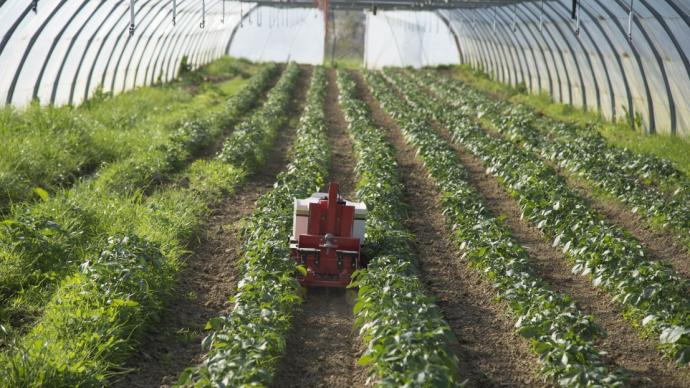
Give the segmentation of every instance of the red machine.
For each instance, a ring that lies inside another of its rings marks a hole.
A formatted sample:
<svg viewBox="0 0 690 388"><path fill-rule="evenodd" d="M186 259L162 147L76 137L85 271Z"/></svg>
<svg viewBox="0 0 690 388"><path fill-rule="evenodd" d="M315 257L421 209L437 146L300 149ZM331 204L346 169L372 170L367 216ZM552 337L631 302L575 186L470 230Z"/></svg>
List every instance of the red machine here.
<svg viewBox="0 0 690 388"><path fill-rule="evenodd" d="M339 186L335 183L330 183L328 193L315 193L310 198L302 199L295 199L293 221L293 232L290 242L291 253L296 262L306 268L307 274L298 276L299 282L305 286L338 287L346 287L350 282L352 273L363 265L360 249L364 239L364 231L367 209L363 203L350 202L339 197Z"/></svg>

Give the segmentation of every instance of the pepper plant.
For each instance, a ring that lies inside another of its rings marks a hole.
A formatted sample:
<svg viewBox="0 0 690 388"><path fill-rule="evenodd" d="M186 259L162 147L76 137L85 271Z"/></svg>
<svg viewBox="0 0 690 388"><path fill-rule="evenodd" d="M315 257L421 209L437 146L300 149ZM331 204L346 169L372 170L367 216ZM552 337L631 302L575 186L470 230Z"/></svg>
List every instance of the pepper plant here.
<svg viewBox="0 0 690 388"><path fill-rule="evenodd" d="M516 242L503 222L490 214L478 193L468 181L466 172L453 148L435 132L424 117L412 106L400 99L380 75L369 73L367 79L377 98L388 112L400 125L406 140L418 149L417 154L441 192L441 204L452 240L463 253L462 258L468 261L490 281L515 318L515 327L518 333L530 341L531 349L538 355L542 365L541 372L548 381L554 381L563 386L621 386L625 381L621 373L609 370L595 344L602 334L601 329L594 324L592 316L584 314L570 296L555 292L533 269L529 256L523 247Z"/></svg>
<svg viewBox="0 0 690 388"><path fill-rule="evenodd" d="M368 268L356 272L351 286L359 288L355 307L356 325L367 348L358 363L369 367L369 381L381 386L454 386L460 383L458 361L448 344L455 340L454 334L431 298L425 295L424 287L417 275L416 258L411 248L412 237L404 226L405 212L403 193L404 189L392 148L385 135L374 123L367 105L357 98L355 81L343 71L338 73L339 99L353 142L357 161L356 170L358 178L357 197L368 205L366 244L373 247L367 253L369 260Z"/></svg>
<svg viewBox="0 0 690 388"><path fill-rule="evenodd" d="M645 333L657 335L661 350L681 364L690 363L690 282L664 262L650 261L638 241L623 229L606 221L600 214L590 208L582 196L568 186L565 180L541 159L506 140L489 135L473 121L472 107L467 106L463 109L438 103L420 89L418 84L403 77L395 76L391 79L399 87L410 104L423 118L436 120L450 131L455 142L459 143L483 161L489 174L496 176L510 195L516 199L522 211L522 217L535 226L570 258L574 273L589 276L594 286L604 288L624 310L624 315ZM434 89L445 100L451 98L439 87Z"/></svg>

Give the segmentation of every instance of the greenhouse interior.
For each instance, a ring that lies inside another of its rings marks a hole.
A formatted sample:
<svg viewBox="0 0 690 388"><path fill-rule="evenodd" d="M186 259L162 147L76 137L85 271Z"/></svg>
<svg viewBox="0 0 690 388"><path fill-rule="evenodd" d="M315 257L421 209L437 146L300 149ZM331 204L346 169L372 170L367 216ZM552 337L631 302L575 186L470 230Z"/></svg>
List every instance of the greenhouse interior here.
<svg viewBox="0 0 690 388"><path fill-rule="evenodd" d="M690 0L81 0L0 0L0 387L662 387L690 387Z"/></svg>

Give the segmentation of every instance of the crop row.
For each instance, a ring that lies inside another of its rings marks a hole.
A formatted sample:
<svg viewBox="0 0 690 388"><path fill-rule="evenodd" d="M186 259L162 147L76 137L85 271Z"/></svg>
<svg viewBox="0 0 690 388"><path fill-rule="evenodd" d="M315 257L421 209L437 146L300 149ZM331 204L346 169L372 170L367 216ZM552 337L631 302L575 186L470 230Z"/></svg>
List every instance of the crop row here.
<svg viewBox="0 0 690 388"><path fill-rule="evenodd" d="M139 153L147 153L155 146L163 145L180 122L188 120L191 115L208 110L209 105L216 105L225 98L227 90L224 84L205 84L200 87L190 88L187 81L180 81L164 87L145 87L111 98L99 93L80 107L44 107L34 104L22 112L9 107L0 109L0 136L3 140L0 144L0 212L5 212L11 204L39 198L33 190L53 192L74 183L79 177L87 175L98 169L104 163L111 163L131 157ZM227 60L223 68L217 66L211 70L199 70L215 77L234 77L239 72L244 72L248 66L237 61Z"/></svg>
<svg viewBox="0 0 690 388"><path fill-rule="evenodd" d="M399 98L380 75L370 74L368 79L382 105L400 125L406 140L417 148L419 157L440 191L442 208L453 241L463 253L463 258L467 260L490 281L516 318L515 326L519 334L530 340L531 350L537 353L542 363L542 374L564 386L616 385L621 383L620 376L608 370L594 344L601 336L600 328L593 323L593 318L581 312L570 296L554 292L533 269L528 253L512 237L504 223L490 214L478 193L467 180L467 174L453 148L433 130L423 115Z"/></svg>
<svg viewBox="0 0 690 388"><path fill-rule="evenodd" d="M651 157L638 155L609 145L598 132L591 130L584 130L575 125L555 122L547 119L540 127L538 116L532 111L500 100L495 101L486 95L453 81L426 73L414 73L415 78L426 85L437 84L446 96L462 96L461 100L452 99L454 107L467 111L474 110L477 116L488 122L502 134L514 142L567 170L572 174L582 178L601 191L616 198L637 213L644 215L651 221L670 226L679 232L690 245L690 186L682 185L676 188L673 195L667 196L655 187L643 183L640 178L650 178L653 171L664 171L669 169L645 159ZM677 170L671 169L668 173L679 180L681 178ZM666 174L661 178L667 180Z"/></svg>
<svg viewBox="0 0 690 388"><path fill-rule="evenodd" d="M201 226L209 212L209 206L234 189L251 171L218 160L208 161L201 160L193 164L178 178L188 184L159 191L142 201L131 201L118 210L128 217L131 223L118 226L121 231L106 238L101 252L80 263L78 270L61 281L57 289L46 306L42 317L24 337L6 340L5 351L0 357L0 386L61 386L102 385L133 348L146 325L156 318L164 301L174 286L188 244ZM291 83L280 83L271 93L291 94L295 84L294 78Z"/></svg>
<svg viewBox="0 0 690 388"><path fill-rule="evenodd" d="M287 237L291 228L293 199L310 195L314 190L323 185L329 162L329 153L327 140L324 108L326 81L323 68L317 67L314 71L306 101L306 105L296 136L299 140L293 144L293 158L287 169L279 174L273 190L260 197L256 204L256 208L243 230L243 256L239 264L241 275L233 301L235 306L229 315L211 319L206 327L212 331L202 344L210 351L201 365L187 370L180 379L181 385L208 386L232 386L267 385L271 382L277 359L285 350L285 337L290 327L293 311L300 302L298 291L300 287L295 277L298 268L290 255Z"/></svg>
<svg viewBox="0 0 690 388"><path fill-rule="evenodd" d="M33 317L40 314L43 296L50 292L63 275L72 271L86 257L100 251L107 236L129 229L135 221L126 210L141 201L139 190L153 188L152 180L156 180L160 183L170 180L176 172L183 168L193 156L212 144L221 136L225 126L230 126L258 101L263 91L267 88L277 69L276 65L269 65L254 76L247 84L247 91L242 91L228 102L226 109L232 116L221 111L212 114L207 117L191 118L177 130L172 141L166 146L106 167L102 173L90 180L84 181L70 189L62 191L40 203L25 207L16 207L7 219L0 224L0 256L3 260L3 265L0 269L0 293L4 300L0 308L0 323L20 317ZM21 290L24 294L10 301Z"/></svg>
<svg viewBox="0 0 690 388"><path fill-rule="evenodd" d="M340 103L353 140L357 163L356 168L358 179L357 190L358 198L368 205L366 237L368 246L375 247L367 252L369 259L367 268L356 272L351 286L359 288L355 308L356 324L367 348L358 363L369 366L370 378L382 386L453 386L459 383L458 360L449 348L449 342L455 340L451 329L444 320L440 310L424 292L424 286L417 276L416 259L411 249L412 237L403 225L406 216L403 195L404 189L392 148L383 131L374 124L370 112L365 103L356 97L356 85L351 76L339 71Z"/></svg>
<svg viewBox="0 0 690 388"><path fill-rule="evenodd" d="M118 193L131 193L137 191L147 191L166 180L171 174L184 166L189 159L210 146L230 127L234 130L230 138L238 136L233 133L240 129L244 122L234 127L243 116L256 105L278 71L277 64L268 64L254 76L248 85L227 101L224 110L205 112L188 118L172 136L167 144L113 166L98 174L97 188L103 191L114 191ZM251 120L267 110L275 110L279 104L266 104L265 108L251 116ZM296 77L293 71L283 82L294 85ZM277 87L275 92L268 96L290 96Z"/></svg>
<svg viewBox="0 0 690 388"><path fill-rule="evenodd" d="M254 115L251 119L244 122L236 128L233 134L225 143L219 157L223 161L239 165L245 165L251 167L263 164L267 155L268 145L272 144L276 136L276 130L286 123L290 116L282 114L290 105L290 96L277 94L269 97L268 109L262 110L260 114ZM286 81L296 79L299 69L296 65L288 66Z"/></svg>
<svg viewBox="0 0 690 388"><path fill-rule="evenodd" d="M639 243L625 231L605 221L601 215L588 207L585 200L568 186L565 180L539 158L521 149L509 141L490 136L472 121L471 112L436 103L420 89L418 84L394 74L395 82L420 114L430 119L434 118L450 131L455 141L463 145L483 161L489 173L498 177L499 181L518 202L523 217L553 240L553 245L561 247L574 264L573 273L590 276L594 286L603 288L609 292L613 300L622 306L626 316L649 333L657 333L662 349L681 363L690 362L690 297L687 293L689 282L662 262L649 260ZM432 88L445 102L458 96L444 95L441 86L433 83Z"/></svg>
<svg viewBox="0 0 690 388"><path fill-rule="evenodd" d="M690 180L686 172L680 170L667 159L649 154L637 152L630 149L612 145L606 139L599 131L595 122L584 125L559 120L548 115L539 113L526 104L518 103L511 104L508 100L501 99L492 101L487 105L480 106L480 111L491 111L495 113L511 107L517 108L521 114L529 114L533 120L532 123L538 126L539 130L550 137L556 138L560 141L569 140L585 143L595 149L600 149L601 153L598 157L625 171L632 176L638 177L648 184L656 185L660 189L669 194L673 194L678 190L685 191L687 196L690 189ZM456 86L462 85L467 87L471 86L453 79L445 78L438 78L444 82L448 82ZM477 92L481 91L481 86L470 90ZM488 93L481 93L483 99ZM509 109L508 115L512 114Z"/></svg>

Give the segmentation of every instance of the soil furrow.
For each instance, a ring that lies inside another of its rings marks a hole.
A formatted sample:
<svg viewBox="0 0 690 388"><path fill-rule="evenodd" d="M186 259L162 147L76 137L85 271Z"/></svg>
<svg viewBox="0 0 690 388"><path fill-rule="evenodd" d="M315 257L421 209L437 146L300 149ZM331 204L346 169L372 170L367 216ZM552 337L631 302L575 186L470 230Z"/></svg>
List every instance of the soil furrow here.
<svg viewBox="0 0 690 388"><path fill-rule="evenodd" d="M293 327L287 339L286 352L279 365L275 380L275 387L348 387L362 385L360 369L356 367L357 355L357 341L353 329L354 319L351 306L346 299L346 290L340 289L309 288L303 303L295 314L293 321ZM329 144L331 148L331 163L329 173L330 181L339 183L341 196L355 200L355 161L352 143L347 132L347 125L339 107L335 71L330 68L327 72L328 84L325 109L327 121Z"/></svg>
<svg viewBox="0 0 690 388"><path fill-rule="evenodd" d="M176 382L181 372L187 367L199 364L204 356L200 343L206 334L204 326L210 318L228 313L231 308L227 298L234 293L238 274L235 264L242 252L239 236L242 220L252 213L257 198L272 189L278 173L286 167L295 132L296 119L301 115L309 84L310 72L307 67L303 67L293 100L292 121L280 131L266 164L244 182L235 195L229 196L216 206L200 239L192 248L194 252L187 260L187 265L180 275L178 286L161 317L160 322L151 326L137 350L125 367L134 372L125 375L114 385L118 387L136 387L171 386Z"/></svg>
<svg viewBox="0 0 690 388"><path fill-rule="evenodd" d="M443 312L458 340L453 349L460 361L460 369L463 377L468 379L468 385L478 387L515 386L544 386L537 375L538 361L528 348L527 343L514 333L512 319L506 315L506 305L495 301L496 295L489 283L483 280L477 271L469 267L467 262L460 260L460 254L448 237L438 195L438 188L429 179L424 167L415 158L415 150L405 142L398 126L379 106L358 76L360 95L369 105L376 123L388 132L397 152L397 156L406 190L405 197L409 207L407 225L417 239L414 248L420 263L421 278Z"/></svg>

